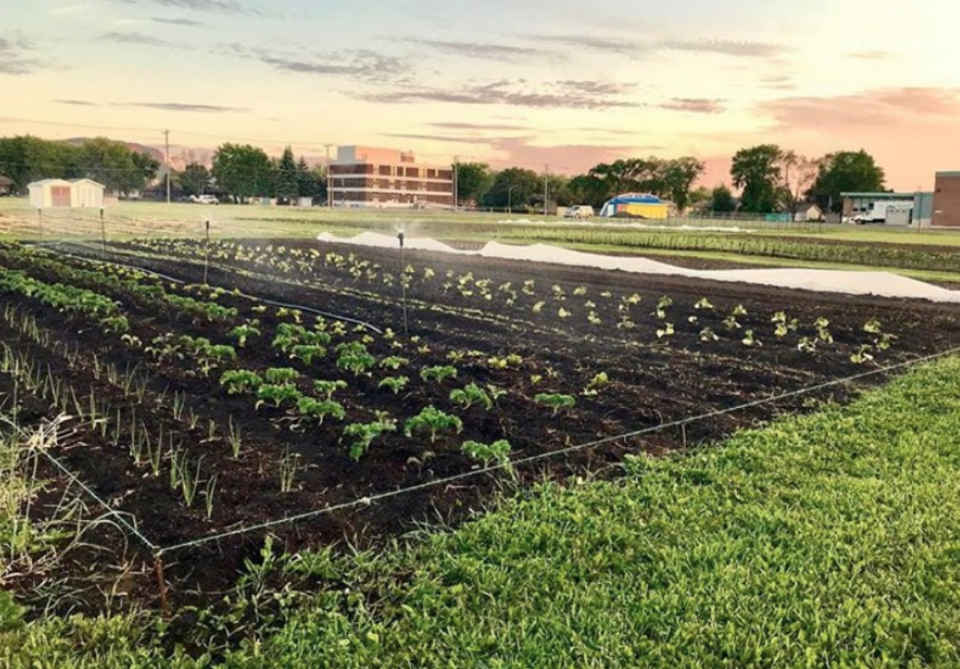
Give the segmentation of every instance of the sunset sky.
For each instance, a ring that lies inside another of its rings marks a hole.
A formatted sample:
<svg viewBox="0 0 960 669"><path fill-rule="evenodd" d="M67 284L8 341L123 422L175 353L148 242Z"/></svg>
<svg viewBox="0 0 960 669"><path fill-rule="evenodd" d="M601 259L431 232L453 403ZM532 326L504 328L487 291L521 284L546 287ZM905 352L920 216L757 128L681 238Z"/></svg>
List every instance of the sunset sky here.
<svg viewBox="0 0 960 669"><path fill-rule="evenodd" d="M709 163L708 185L724 181L730 155L741 147L769 141L811 156L838 149L867 149L887 171L889 187L906 190L931 187L935 170L960 169L960 71L955 54L960 7L956 0L764 0L575 0L366 0L362 1L249 0L0 0L0 135L29 133L48 138L102 135L159 146L166 127L175 146L214 149L221 141L249 141L275 153L287 142L299 153L322 157L325 143L410 148L428 162L478 160L571 174L615 157L695 155Z"/></svg>

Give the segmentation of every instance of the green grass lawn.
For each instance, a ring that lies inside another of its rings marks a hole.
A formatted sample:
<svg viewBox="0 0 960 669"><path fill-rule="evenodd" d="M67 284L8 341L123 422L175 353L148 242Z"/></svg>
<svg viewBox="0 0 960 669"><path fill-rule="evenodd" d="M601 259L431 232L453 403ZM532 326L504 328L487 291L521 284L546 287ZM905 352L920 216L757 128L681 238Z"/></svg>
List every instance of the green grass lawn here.
<svg viewBox="0 0 960 669"><path fill-rule="evenodd" d="M433 533L410 547L340 559L302 556L289 566L314 571L330 584L270 638L231 654L224 667L692 667L951 667L960 665L960 357L921 367L843 408L828 406L813 415L785 419L685 457L630 460L626 477L618 482L589 482L564 488L549 484L467 524L458 531ZM8 620L0 629L0 660L12 667L77 667L191 666L187 660L163 660L141 641L129 618L96 623L78 620L27 624Z"/></svg>

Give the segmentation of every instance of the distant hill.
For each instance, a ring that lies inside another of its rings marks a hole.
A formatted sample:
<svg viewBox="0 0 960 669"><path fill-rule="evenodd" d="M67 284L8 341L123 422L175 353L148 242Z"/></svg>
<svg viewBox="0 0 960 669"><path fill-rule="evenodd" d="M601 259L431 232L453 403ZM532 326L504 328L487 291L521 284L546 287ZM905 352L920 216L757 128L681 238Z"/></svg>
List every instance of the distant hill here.
<svg viewBox="0 0 960 669"><path fill-rule="evenodd" d="M123 144L132 151L149 155L162 164L164 161L164 153L158 148L137 143L120 140L112 140ZM80 146L93 138L79 137L62 140L69 144Z"/></svg>

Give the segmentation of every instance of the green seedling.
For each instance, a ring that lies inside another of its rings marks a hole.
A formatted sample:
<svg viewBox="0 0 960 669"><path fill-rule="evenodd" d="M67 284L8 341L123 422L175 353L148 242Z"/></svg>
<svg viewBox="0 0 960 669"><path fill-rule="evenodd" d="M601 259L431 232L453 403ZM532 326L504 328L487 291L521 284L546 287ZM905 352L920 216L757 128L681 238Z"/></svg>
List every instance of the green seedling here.
<svg viewBox="0 0 960 669"><path fill-rule="evenodd" d="M438 434L445 431L455 430L458 435L463 430L463 423L458 417L447 414L429 405L416 416L407 420L404 425L404 432L407 437L411 437L415 433L429 432L431 443L435 443Z"/></svg>

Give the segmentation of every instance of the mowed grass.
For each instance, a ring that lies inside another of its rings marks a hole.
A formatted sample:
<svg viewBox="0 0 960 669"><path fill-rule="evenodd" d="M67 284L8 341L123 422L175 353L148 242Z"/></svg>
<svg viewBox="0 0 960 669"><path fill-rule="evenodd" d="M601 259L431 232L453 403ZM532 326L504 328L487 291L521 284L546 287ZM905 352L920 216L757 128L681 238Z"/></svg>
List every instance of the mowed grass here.
<svg viewBox="0 0 960 669"><path fill-rule="evenodd" d="M960 357L923 366L843 408L829 405L814 415L787 418L684 457L632 459L621 481L545 486L451 532L430 534L408 547L344 558L299 555L289 566L312 571L329 585L270 638L229 653L223 667L275 667L948 667L960 664ZM8 666L105 667L194 666L182 655L173 661L143 642L129 618L95 623L75 619L65 623L10 623L0 626L0 647Z"/></svg>

